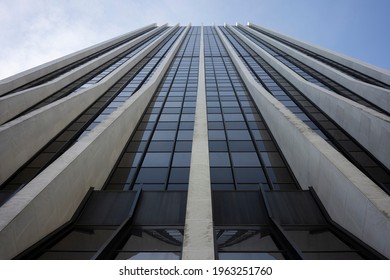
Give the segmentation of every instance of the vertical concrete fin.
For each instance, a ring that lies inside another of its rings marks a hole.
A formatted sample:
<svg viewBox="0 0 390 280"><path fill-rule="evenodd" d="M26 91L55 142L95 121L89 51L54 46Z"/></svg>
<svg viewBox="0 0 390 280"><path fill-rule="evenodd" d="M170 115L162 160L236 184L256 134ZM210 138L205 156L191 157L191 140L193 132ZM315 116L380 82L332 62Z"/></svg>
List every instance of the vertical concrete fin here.
<svg viewBox="0 0 390 280"><path fill-rule="evenodd" d="M279 38L287 40L301 47L337 62L345 66L355 70L389 85L390 85L390 72L380 68L347 56L342 54L319 47L313 45L273 31L257 25L252 23L251 22L248 26L255 28L271 34Z"/></svg>
<svg viewBox="0 0 390 280"><path fill-rule="evenodd" d="M361 144L389 169L390 165L390 149L382 149L387 145L384 141L390 138L390 117L358 103L345 97L339 95L329 90L313 84L305 80L281 62L254 43L241 33L232 28L228 28L242 40L270 65L299 90L325 113L335 121ZM360 122L355 121L360 119Z"/></svg>
<svg viewBox="0 0 390 280"><path fill-rule="evenodd" d="M256 37L266 42L294 58L298 60L329 78L376 105L390 113L390 100L388 97L390 94L390 90L361 81L338 70L297 50L287 45L261 33L255 30L240 24L237 26Z"/></svg>
<svg viewBox="0 0 390 280"><path fill-rule="evenodd" d="M214 259L214 239L213 228L212 205L210 179L207 118L205 79L204 51L203 25L201 31L199 66L198 88L196 105L195 120L192 149L191 162L187 203L182 259L190 260L199 259Z"/></svg>

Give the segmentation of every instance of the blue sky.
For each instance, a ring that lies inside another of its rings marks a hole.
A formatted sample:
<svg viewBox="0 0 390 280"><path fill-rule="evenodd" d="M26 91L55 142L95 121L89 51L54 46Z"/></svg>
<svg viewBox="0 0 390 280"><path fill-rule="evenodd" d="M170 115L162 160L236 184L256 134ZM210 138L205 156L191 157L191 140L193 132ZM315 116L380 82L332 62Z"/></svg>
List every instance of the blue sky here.
<svg viewBox="0 0 390 280"><path fill-rule="evenodd" d="M234 0L217 1L213 0L84 0L0 0L0 79L4 78L43 63L154 22L160 25L164 23L186 25L190 22L194 25L210 25L214 23L220 25L224 23L233 24L237 21L244 24L249 21L307 42L339 52L385 69L390 70L390 15L390 0L248 0L244 1Z"/></svg>

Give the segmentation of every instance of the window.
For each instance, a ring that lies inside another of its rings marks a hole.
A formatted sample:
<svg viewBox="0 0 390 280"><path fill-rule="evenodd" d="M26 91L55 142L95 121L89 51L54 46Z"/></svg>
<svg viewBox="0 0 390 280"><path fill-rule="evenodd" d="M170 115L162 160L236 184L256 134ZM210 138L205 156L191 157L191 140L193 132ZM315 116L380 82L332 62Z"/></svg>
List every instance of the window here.
<svg viewBox="0 0 390 280"><path fill-rule="evenodd" d="M142 164L143 167L168 167L170 163L171 155L171 153L165 153L155 152L153 153L147 153Z"/></svg>

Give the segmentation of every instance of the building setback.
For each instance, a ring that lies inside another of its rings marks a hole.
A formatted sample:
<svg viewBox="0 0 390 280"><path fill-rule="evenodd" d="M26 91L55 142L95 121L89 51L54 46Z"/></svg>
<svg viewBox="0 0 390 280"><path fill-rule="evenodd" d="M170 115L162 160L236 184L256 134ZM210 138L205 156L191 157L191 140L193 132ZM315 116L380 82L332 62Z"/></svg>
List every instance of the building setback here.
<svg viewBox="0 0 390 280"><path fill-rule="evenodd" d="M150 25L0 81L0 259L16 259L390 259L390 145L390 74L384 70L249 23L223 26L186 26Z"/></svg>

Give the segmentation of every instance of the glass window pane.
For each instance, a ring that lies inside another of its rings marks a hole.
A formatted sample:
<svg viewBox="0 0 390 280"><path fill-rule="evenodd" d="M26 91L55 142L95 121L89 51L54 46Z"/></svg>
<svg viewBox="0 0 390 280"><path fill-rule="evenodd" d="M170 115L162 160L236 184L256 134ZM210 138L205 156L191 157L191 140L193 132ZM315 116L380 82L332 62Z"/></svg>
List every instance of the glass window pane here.
<svg viewBox="0 0 390 280"><path fill-rule="evenodd" d="M220 130L224 129L224 127L223 122L208 122L208 129L212 130L216 130L216 129Z"/></svg>
<svg viewBox="0 0 390 280"><path fill-rule="evenodd" d="M226 141L209 141L209 151L211 152L222 151L226 151L228 150Z"/></svg>
<svg viewBox="0 0 390 280"><path fill-rule="evenodd" d="M252 141L229 141L229 145L230 151L235 152L242 152L246 151L247 152L251 151L255 152L255 148Z"/></svg>
<svg viewBox="0 0 390 280"><path fill-rule="evenodd" d="M172 141L151 141L148 150L148 152L168 152L173 150L174 142Z"/></svg>
<svg viewBox="0 0 390 280"><path fill-rule="evenodd" d="M191 130L181 130L178 132L177 139L178 140L192 140L193 136L193 131Z"/></svg>
<svg viewBox="0 0 390 280"><path fill-rule="evenodd" d="M225 133L225 131L221 130L209 130L208 133L209 140L226 140Z"/></svg>
<svg viewBox="0 0 390 280"><path fill-rule="evenodd" d="M169 183L188 183L189 181L189 172L190 168L171 168Z"/></svg>
<svg viewBox="0 0 390 280"><path fill-rule="evenodd" d="M173 121L177 121L179 120L179 116L181 115L178 114L161 114L160 117L159 121L165 122L163 121L168 121L172 122Z"/></svg>
<svg viewBox="0 0 390 280"><path fill-rule="evenodd" d="M175 152L173 158L172 166L175 167L190 167L191 159L191 153L179 152Z"/></svg>
<svg viewBox="0 0 390 280"><path fill-rule="evenodd" d="M170 163L171 155L171 153L164 153L154 152L152 153L147 153L142 164L143 167L168 167Z"/></svg>
<svg viewBox="0 0 390 280"><path fill-rule="evenodd" d="M175 130L177 128L178 124L177 122L159 122L157 125L156 130Z"/></svg>
<svg viewBox="0 0 390 280"><path fill-rule="evenodd" d="M227 152L210 152L209 154L210 162L210 166L213 167L228 167L230 166L230 162L229 155Z"/></svg>
<svg viewBox="0 0 390 280"><path fill-rule="evenodd" d="M227 136L229 140L251 140L251 138L249 132L246 130L227 130Z"/></svg>
<svg viewBox="0 0 390 280"><path fill-rule="evenodd" d="M180 151L184 152L186 151L191 152L192 148L192 141L176 141L175 151Z"/></svg>
<svg viewBox="0 0 390 280"><path fill-rule="evenodd" d="M210 168L210 171L211 183L234 183L233 180L232 171L231 173L231 168L217 168L213 167L215 168Z"/></svg>
<svg viewBox="0 0 390 280"><path fill-rule="evenodd" d="M220 114L208 114L208 120L209 122L216 121L222 121L222 115Z"/></svg>
<svg viewBox="0 0 390 280"><path fill-rule="evenodd" d="M224 120L227 121L232 121L243 122L244 120L244 119L242 115L243 114L224 114Z"/></svg>
<svg viewBox="0 0 390 280"><path fill-rule="evenodd" d="M143 184L152 183L165 183L167 178L168 172L168 168L141 168L138 175L136 182L140 184L145 183Z"/></svg>
<svg viewBox="0 0 390 280"><path fill-rule="evenodd" d="M233 152L232 151L231 156L233 163L233 165L238 167L253 166L260 166L260 162L256 153L254 152Z"/></svg>
<svg viewBox="0 0 390 280"><path fill-rule="evenodd" d="M233 130L238 129L243 130L247 129L247 127L245 122L225 122L226 129Z"/></svg>
<svg viewBox="0 0 390 280"><path fill-rule="evenodd" d="M159 140L174 140L176 133L176 131L170 130L158 131L156 130L153 135L152 140L158 141Z"/></svg>
<svg viewBox="0 0 390 280"><path fill-rule="evenodd" d="M234 172L236 181L239 183L259 183L266 182L266 179L264 174L261 168L252 168L246 167L248 168L234 168Z"/></svg>

